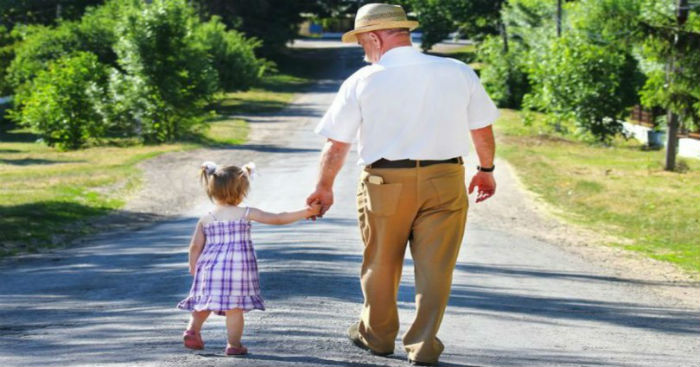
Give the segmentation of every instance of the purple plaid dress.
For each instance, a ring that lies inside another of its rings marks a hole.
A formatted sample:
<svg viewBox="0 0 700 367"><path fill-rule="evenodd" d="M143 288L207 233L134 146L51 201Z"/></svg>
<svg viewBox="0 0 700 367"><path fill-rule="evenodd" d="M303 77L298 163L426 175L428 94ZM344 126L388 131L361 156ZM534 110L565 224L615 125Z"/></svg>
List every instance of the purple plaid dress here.
<svg viewBox="0 0 700 367"><path fill-rule="evenodd" d="M250 234L251 225L248 219L248 210L247 208L243 219L223 221L216 220L203 226L205 237L205 244L201 254L197 261L195 273L192 286L188 296L177 305L179 309L194 311L210 310L219 315L225 315L225 311L237 308L247 311L255 309L264 310L264 302L260 295L259 277L256 258Z"/></svg>

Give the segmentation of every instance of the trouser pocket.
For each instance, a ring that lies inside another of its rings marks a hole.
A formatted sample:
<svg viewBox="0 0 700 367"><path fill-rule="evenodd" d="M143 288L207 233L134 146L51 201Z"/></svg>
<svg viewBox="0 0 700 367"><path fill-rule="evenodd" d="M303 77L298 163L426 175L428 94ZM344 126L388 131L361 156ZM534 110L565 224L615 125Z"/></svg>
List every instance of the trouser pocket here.
<svg viewBox="0 0 700 367"><path fill-rule="evenodd" d="M402 187L402 183L382 184L376 184L365 181L362 183L366 194L366 205L369 212L375 215L382 216L389 216L395 214L400 197Z"/></svg>
<svg viewBox="0 0 700 367"><path fill-rule="evenodd" d="M437 199L437 206L449 210L459 210L468 206L468 202L465 183L464 182L464 174L454 174L450 175L429 179L435 191L435 196Z"/></svg>

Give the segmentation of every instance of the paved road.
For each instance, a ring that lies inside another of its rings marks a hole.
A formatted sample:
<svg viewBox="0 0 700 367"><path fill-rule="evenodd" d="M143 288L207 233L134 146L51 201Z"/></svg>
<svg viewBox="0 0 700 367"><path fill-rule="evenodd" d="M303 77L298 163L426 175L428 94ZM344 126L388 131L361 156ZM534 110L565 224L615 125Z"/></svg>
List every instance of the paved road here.
<svg viewBox="0 0 700 367"><path fill-rule="evenodd" d="M179 339L188 315L173 308L188 290L190 279L186 269L187 243L197 217L210 205L203 199L185 216L133 232L107 233L91 238L87 246L21 258L0 264L0 365L7 366L371 366L405 366L405 356L397 340L397 354L389 358L370 356L350 345L343 332L356 318L362 301L358 278L362 251L354 215L355 180L359 174L355 153L337 179L336 204L324 220L279 227L255 224L253 235L259 260L263 293L269 311L248 313L244 339L252 354L242 360L222 356L225 343L223 318L213 316L203 334L208 347L200 353L183 350ZM455 273L453 292L439 337L447 344L442 360L444 366L700 366L700 314L699 309L674 306L646 291L652 284L606 275L603 269L550 244L489 226L487 209L473 212ZM232 156L245 152L256 157L260 172L247 203L272 211L298 208L313 186L321 141L311 131L339 84L334 78L302 96L280 117L267 117L254 121L253 141L249 146L229 151ZM412 262L407 258L399 299L402 332L412 319ZM339 50L340 77L358 66L360 56L356 48ZM504 181L508 172L499 172Z"/></svg>

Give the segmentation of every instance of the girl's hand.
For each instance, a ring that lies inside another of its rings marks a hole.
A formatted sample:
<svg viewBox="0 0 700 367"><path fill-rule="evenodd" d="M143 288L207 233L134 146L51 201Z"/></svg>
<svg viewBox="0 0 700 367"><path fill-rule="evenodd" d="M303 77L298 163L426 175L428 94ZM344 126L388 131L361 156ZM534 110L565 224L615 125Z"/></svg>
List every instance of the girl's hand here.
<svg viewBox="0 0 700 367"><path fill-rule="evenodd" d="M196 271L195 267L190 265L189 269L189 273L193 276L195 275L195 269Z"/></svg>
<svg viewBox="0 0 700 367"><path fill-rule="evenodd" d="M307 212L307 218L318 216L321 212L322 207L321 202L317 201L308 205L306 210Z"/></svg>

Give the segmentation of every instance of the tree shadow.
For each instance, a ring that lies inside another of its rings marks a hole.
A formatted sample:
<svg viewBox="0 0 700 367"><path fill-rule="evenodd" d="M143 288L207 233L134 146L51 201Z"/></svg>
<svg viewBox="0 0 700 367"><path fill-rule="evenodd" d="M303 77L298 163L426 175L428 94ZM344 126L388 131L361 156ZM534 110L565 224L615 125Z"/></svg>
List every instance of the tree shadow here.
<svg viewBox="0 0 700 367"><path fill-rule="evenodd" d="M696 283L689 283L685 284L677 282L648 281L608 276L570 272L562 272L543 270L536 270L531 268L521 267L504 267L498 264L471 264L465 263L456 265L455 270L473 274L504 275L514 277L534 277L548 279L563 279L572 280L591 281L605 283L625 283L643 285L654 285L692 287L698 286Z"/></svg>
<svg viewBox="0 0 700 367"><path fill-rule="evenodd" d="M66 163L77 163L86 162L83 160L55 160L41 159L25 158L23 159L0 159L0 164L4 164L20 166L39 165L48 165Z"/></svg>
<svg viewBox="0 0 700 367"><path fill-rule="evenodd" d="M111 207L91 206L75 202L61 201L56 200L16 205L6 205L0 206L0 257L25 253L31 253L62 246L68 241L73 238L98 232L101 229L132 225L136 223L150 223L164 217L156 214L121 211L113 211ZM95 223L90 222L99 219L103 220L104 225L100 225L99 221Z"/></svg>

